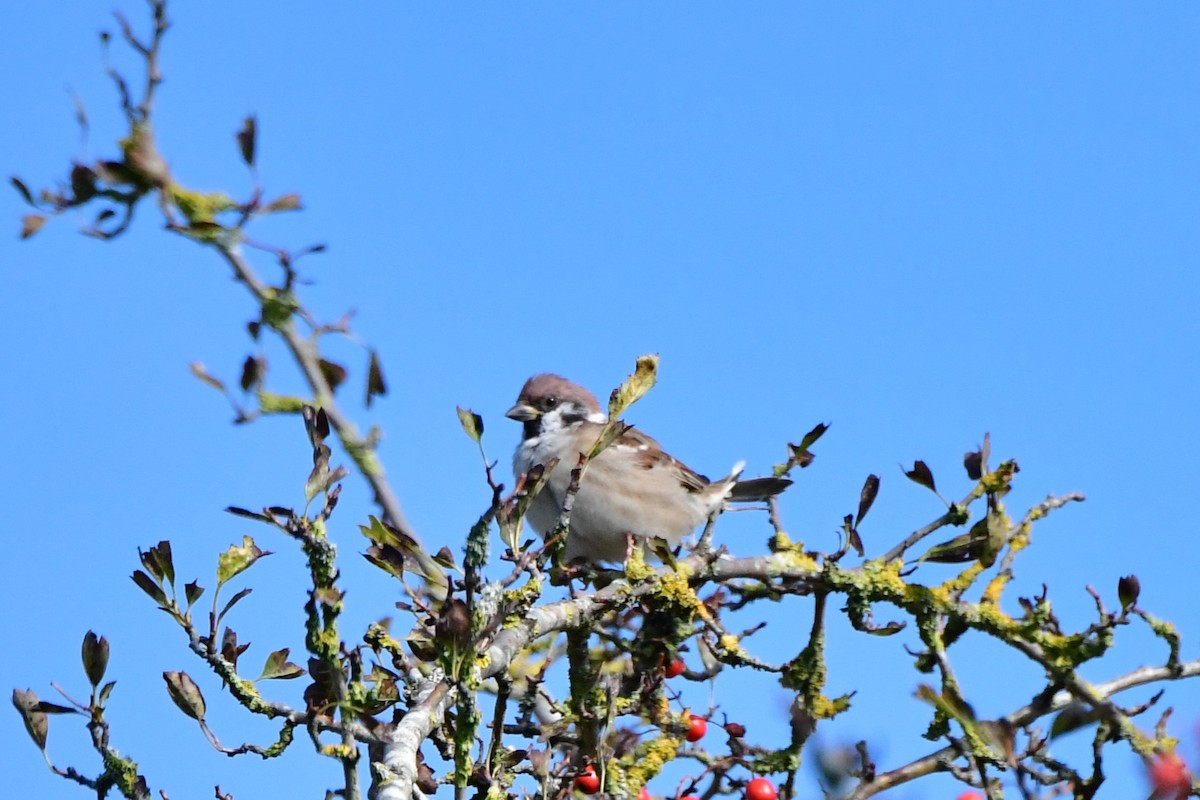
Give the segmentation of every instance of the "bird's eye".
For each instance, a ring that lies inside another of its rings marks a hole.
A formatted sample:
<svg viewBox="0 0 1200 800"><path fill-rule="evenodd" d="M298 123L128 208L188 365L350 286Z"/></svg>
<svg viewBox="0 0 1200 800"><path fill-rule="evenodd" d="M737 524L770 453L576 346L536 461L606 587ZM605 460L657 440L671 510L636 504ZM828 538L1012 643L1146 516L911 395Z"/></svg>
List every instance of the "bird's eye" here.
<svg viewBox="0 0 1200 800"><path fill-rule="evenodd" d="M559 400L556 396L552 396L545 398L544 405L546 410L553 410L558 404Z"/></svg>

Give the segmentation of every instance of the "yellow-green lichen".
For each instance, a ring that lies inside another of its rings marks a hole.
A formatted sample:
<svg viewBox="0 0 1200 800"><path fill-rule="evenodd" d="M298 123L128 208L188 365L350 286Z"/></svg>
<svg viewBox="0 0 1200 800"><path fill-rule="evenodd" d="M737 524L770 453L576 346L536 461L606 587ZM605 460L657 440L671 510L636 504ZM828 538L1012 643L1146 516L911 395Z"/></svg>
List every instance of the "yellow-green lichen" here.
<svg viewBox="0 0 1200 800"><path fill-rule="evenodd" d="M322 755L341 760L356 760L358 755L357 745L338 743L336 744L325 744L321 746L319 751Z"/></svg>
<svg viewBox="0 0 1200 800"><path fill-rule="evenodd" d="M236 208L236 203L227 195L221 192L205 193L187 189L177 184L172 183L167 190L172 202L180 211L190 224L215 222L216 214Z"/></svg>
<svg viewBox="0 0 1200 800"><path fill-rule="evenodd" d="M304 399L293 396L283 396L260 390L257 394L260 414L296 414L301 412L305 404Z"/></svg>
<svg viewBox="0 0 1200 800"><path fill-rule="evenodd" d="M900 576L902 562L898 559L886 563L877 559L864 563L861 569L861 588L865 591L874 599L882 599L895 600L904 596L908 586Z"/></svg>
<svg viewBox="0 0 1200 800"><path fill-rule="evenodd" d="M400 642L392 637L383 625L379 623L372 623L368 628L364 636L364 643L375 650L383 650L398 658L403 656L403 650Z"/></svg>
<svg viewBox="0 0 1200 800"><path fill-rule="evenodd" d="M640 582L646 580L657 573L656 571L647 564L645 560L645 548L640 546L633 548L624 565L626 577L632 582Z"/></svg>
<svg viewBox="0 0 1200 800"><path fill-rule="evenodd" d="M378 477L383 475L383 468L374 451L362 440L358 438L353 430L343 431L343 444L347 452L358 468L367 477Z"/></svg>
<svg viewBox="0 0 1200 800"><path fill-rule="evenodd" d="M630 753L609 763L607 783L625 787L628 796L636 796L637 790L662 771L665 765L675 759L684 741L681 736L663 733L651 739L644 740Z"/></svg>
<svg viewBox="0 0 1200 800"><path fill-rule="evenodd" d="M131 759L121 757L113 748L106 748L103 752L103 759L106 775L112 778L124 796L133 797L137 795L136 789L138 782L138 764Z"/></svg>
<svg viewBox="0 0 1200 800"><path fill-rule="evenodd" d="M814 558L797 547L793 549L779 551L773 554L768 564L768 575L776 577L781 575L816 574L820 571L820 567Z"/></svg>
<svg viewBox="0 0 1200 800"><path fill-rule="evenodd" d="M748 655L745 650L741 647L739 638L732 634L727 633L719 637L717 644L718 649L723 655L723 659L727 663L746 663L749 659Z"/></svg>
<svg viewBox="0 0 1200 800"><path fill-rule="evenodd" d="M691 587L686 574L679 572L668 572L661 577L656 594L664 600L681 609L685 609L694 613L700 610L702 604Z"/></svg>

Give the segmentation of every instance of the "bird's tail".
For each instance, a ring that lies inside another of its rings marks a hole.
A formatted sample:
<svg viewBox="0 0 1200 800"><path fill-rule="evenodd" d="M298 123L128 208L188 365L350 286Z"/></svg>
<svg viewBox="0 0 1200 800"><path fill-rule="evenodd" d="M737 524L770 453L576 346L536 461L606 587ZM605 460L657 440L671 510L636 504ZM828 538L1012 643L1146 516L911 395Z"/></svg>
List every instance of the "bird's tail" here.
<svg viewBox="0 0 1200 800"><path fill-rule="evenodd" d="M730 502L761 502L779 494L794 482L790 479L774 477L764 477L737 481L733 486L727 498Z"/></svg>

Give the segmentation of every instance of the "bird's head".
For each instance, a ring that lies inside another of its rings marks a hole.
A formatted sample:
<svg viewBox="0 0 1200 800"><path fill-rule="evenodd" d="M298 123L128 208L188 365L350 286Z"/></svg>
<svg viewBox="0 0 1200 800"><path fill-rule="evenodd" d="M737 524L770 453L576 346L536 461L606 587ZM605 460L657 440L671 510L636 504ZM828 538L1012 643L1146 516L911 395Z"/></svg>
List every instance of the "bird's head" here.
<svg viewBox="0 0 1200 800"><path fill-rule="evenodd" d="M525 439L533 438L549 431L577 427L586 421L596 423L604 423L606 419L595 396L586 389L558 375L546 373L533 376L525 383L514 405L506 412L506 416L523 423Z"/></svg>

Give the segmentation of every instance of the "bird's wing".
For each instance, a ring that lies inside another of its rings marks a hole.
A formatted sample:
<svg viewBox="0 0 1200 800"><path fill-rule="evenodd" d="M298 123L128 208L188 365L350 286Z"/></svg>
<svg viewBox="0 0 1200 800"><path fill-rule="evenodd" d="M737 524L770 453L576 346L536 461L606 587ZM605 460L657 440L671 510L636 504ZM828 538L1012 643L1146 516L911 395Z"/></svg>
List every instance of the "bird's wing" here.
<svg viewBox="0 0 1200 800"><path fill-rule="evenodd" d="M657 441L633 427L629 427L614 441L612 446L634 456L636 464L644 469L668 469L678 476L680 485L690 492L700 492L711 484L707 477L696 472L664 451Z"/></svg>

